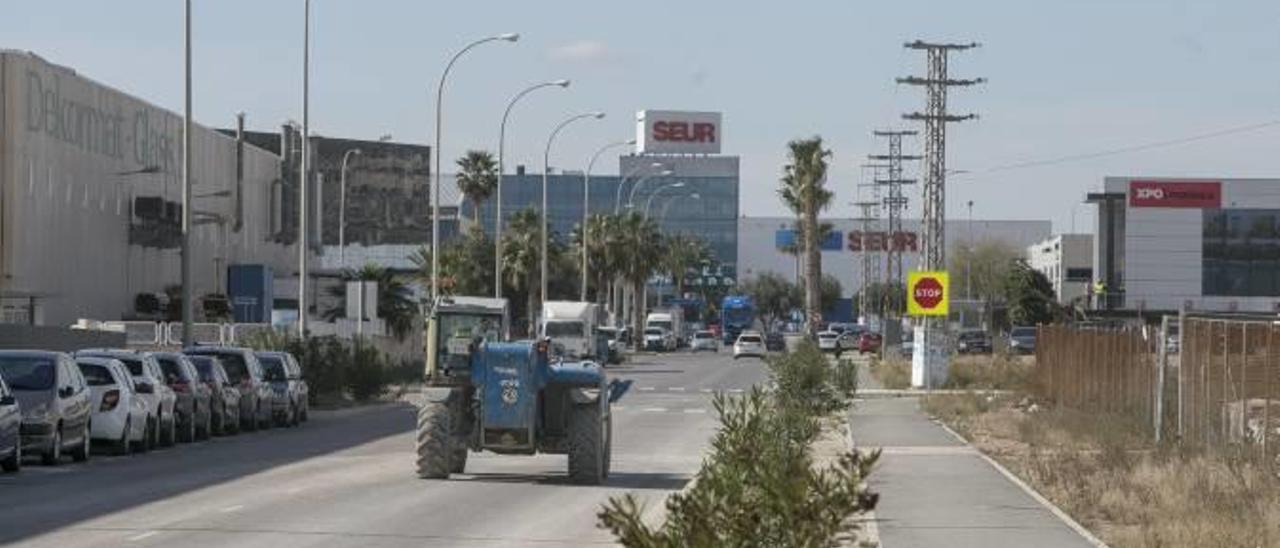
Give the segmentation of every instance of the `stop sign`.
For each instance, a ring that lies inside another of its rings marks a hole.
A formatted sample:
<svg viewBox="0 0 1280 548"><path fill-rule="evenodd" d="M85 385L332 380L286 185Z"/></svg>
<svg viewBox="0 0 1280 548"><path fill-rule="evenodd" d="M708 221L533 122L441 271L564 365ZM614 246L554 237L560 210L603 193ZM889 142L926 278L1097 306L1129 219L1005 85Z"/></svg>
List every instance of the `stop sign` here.
<svg viewBox="0 0 1280 548"><path fill-rule="evenodd" d="M943 285L937 278L931 277L922 277L916 284L912 293L912 298L920 308L927 309L934 309L943 299Z"/></svg>

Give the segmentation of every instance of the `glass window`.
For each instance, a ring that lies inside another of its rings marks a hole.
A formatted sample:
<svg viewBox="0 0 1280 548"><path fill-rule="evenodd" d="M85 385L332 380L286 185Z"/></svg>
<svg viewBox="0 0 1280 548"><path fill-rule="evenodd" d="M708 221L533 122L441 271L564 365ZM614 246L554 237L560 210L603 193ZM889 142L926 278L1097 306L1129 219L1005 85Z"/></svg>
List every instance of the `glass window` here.
<svg viewBox="0 0 1280 548"><path fill-rule="evenodd" d="M1280 296L1280 210L1206 209L1203 214L1203 236L1202 293L1207 296L1268 297Z"/></svg>
<svg viewBox="0 0 1280 548"><path fill-rule="evenodd" d="M129 371L132 376L143 376L145 370L143 360L136 358L116 358L122 362Z"/></svg>
<svg viewBox="0 0 1280 548"><path fill-rule="evenodd" d="M185 376L180 364L176 360L165 358L157 358L160 367L166 384L173 384L179 382L185 382Z"/></svg>
<svg viewBox="0 0 1280 548"><path fill-rule="evenodd" d="M108 386L116 384L114 377L106 367L94 364L79 363L78 365L89 386Z"/></svg>
<svg viewBox="0 0 1280 548"><path fill-rule="evenodd" d="M545 336L552 337L578 337L583 336L584 328L584 323L577 321L554 321L545 323L544 331Z"/></svg>
<svg viewBox="0 0 1280 548"><path fill-rule="evenodd" d="M0 375L3 375L10 387L14 390L48 390L54 386L55 378L55 363L49 359L37 357L5 357L0 359Z"/></svg>
<svg viewBox="0 0 1280 548"><path fill-rule="evenodd" d="M272 355L259 355L258 359L263 371L265 380L270 381L281 381L286 379L286 371L284 362L280 357Z"/></svg>
<svg viewBox="0 0 1280 548"><path fill-rule="evenodd" d="M758 344L762 342L760 337L755 335L743 335L738 338L739 342L748 343L753 343Z"/></svg>

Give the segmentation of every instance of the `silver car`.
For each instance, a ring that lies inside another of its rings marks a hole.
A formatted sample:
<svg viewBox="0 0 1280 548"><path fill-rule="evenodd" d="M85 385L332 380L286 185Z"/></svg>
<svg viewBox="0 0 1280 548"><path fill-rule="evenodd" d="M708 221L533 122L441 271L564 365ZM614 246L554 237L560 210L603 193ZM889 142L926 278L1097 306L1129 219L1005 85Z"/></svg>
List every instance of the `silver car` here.
<svg viewBox="0 0 1280 548"><path fill-rule="evenodd" d="M91 429L90 390L74 361L66 354L58 352L13 350L0 352L0 371L21 406L22 413L21 434L23 450L28 453L38 453L44 465L58 465L65 450L69 452L75 461L85 461L90 457Z"/></svg>
<svg viewBox="0 0 1280 548"><path fill-rule="evenodd" d="M153 419L152 427L156 433L152 439L160 446L173 446L177 440L177 426L178 422L176 410L177 395L165 382L165 376L158 362L148 354L131 350L115 349L93 349L76 352L76 357L104 357L116 359L124 364L129 371L135 386L136 391L147 405L148 413Z"/></svg>
<svg viewBox="0 0 1280 548"><path fill-rule="evenodd" d="M196 346L184 350L183 354L213 356L218 358L231 383L238 388L241 398L239 409L241 423L244 430L252 431L262 428L270 428L273 423L274 394L270 385L264 378L262 367L253 350L244 348L220 346Z"/></svg>
<svg viewBox="0 0 1280 548"><path fill-rule="evenodd" d="M292 355L284 352L257 352L256 355L263 369L265 379L270 384L274 394L273 405L273 415L278 425L285 426L295 426L302 422L307 412L308 387L302 379L300 367Z"/></svg>

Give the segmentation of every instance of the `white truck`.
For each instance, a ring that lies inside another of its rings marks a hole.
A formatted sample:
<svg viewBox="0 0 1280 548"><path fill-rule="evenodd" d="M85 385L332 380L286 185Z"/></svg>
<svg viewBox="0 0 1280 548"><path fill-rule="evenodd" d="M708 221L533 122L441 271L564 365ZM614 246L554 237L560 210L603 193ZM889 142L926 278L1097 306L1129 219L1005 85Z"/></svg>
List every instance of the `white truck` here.
<svg viewBox="0 0 1280 548"><path fill-rule="evenodd" d="M646 319L645 326L646 330L650 328L663 328L673 340L668 345L668 350L674 350L688 342L683 323L683 315L679 307L670 309L656 309L649 313Z"/></svg>
<svg viewBox="0 0 1280 548"><path fill-rule="evenodd" d="M596 303L572 301L546 301L543 306L539 332L541 336L550 338L552 342L563 347L566 354L578 358L596 360L606 360L607 351L599 347L601 338L596 335L601 321L600 307Z"/></svg>

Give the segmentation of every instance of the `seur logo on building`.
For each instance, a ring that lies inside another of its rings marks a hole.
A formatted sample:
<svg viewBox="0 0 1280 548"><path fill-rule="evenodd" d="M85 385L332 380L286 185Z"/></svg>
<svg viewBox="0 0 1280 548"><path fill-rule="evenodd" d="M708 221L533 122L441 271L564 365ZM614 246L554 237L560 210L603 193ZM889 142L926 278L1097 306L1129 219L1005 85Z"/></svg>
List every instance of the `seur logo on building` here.
<svg viewBox="0 0 1280 548"><path fill-rule="evenodd" d="M717 112L643 110L637 113L637 153L642 154L720 154L721 130L721 114Z"/></svg>

